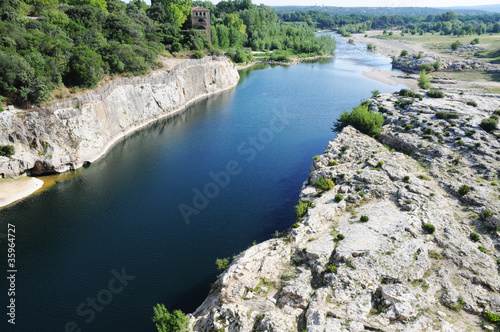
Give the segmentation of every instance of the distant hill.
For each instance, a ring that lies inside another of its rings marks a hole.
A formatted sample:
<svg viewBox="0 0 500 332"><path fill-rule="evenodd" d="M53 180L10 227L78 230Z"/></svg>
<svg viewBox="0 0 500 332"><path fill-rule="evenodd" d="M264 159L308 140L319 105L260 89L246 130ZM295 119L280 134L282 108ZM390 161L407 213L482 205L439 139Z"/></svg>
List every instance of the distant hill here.
<svg viewBox="0 0 500 332"><path fill-rule="evenodd" d="M476 10L485 11L489 12L500 13L500 4L495 4L497 5L489 5L473 6L469 6L451 7L447 7L441 9L448 10Z"/></svg>
<svg viewBox="0 0 500 332"><path fill-rule="evenodd" d="M280 14L301 11L322 11L330 13L332 15L348 15L352 14L371 15L395 15L416 16L433 14L434 15L441 14L452 9L440 8L422 7L344 7L322 6L272 6L274 11ZM458 9L453 9L456 12L461 15L482 15L491 13L491 10L470 9L463 7L456 7ZM481 7L490 7L488 6L478 6Z"/></svg>

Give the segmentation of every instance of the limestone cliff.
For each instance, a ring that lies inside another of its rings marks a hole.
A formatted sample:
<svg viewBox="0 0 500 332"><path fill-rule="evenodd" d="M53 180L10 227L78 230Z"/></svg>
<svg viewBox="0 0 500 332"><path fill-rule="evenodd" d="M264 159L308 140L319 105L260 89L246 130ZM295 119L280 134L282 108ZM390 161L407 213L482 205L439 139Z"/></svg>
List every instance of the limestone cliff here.
<svg viewBox="0 0 500 332"><path fill-rule="evenodd" d="M500 144L496 135L484 131L478 123L500 108L500 97L493 95L468 95L461 92L445 91L445 97L441 99L403 97L396 93L383 95L371 100L372 108L383 113L387 118L377 141L350 127L345 128L313 162L310 175L303 187L300 199L309 205L306 216L287 232L252 247L240 254L216 282L207 299L191 316L191 329L196 331L470 331L493 330L500 311L500 292L498 234L500 206L499 196ZM324 191L314 185L319 178L333 179L335 185L332 190Z"/></svg>
<svg viewBox="0 0 500 332"><path fill-rule="evenodd" d="M0 157L0 176L5 177L14 177L26 172L33 175L73 170L97 159L116 141L131 132L151 122L179 111L195 100L208 95L234 87L239 79L239 74L231 62L224 58L207 58L199 60L187 60L169 71L158 71L146 77L119 80L73 100L55 104L50 108L26 111L7 111L0 113L0 145L10 144L15 146L16 152L11 158Z"/></svg>

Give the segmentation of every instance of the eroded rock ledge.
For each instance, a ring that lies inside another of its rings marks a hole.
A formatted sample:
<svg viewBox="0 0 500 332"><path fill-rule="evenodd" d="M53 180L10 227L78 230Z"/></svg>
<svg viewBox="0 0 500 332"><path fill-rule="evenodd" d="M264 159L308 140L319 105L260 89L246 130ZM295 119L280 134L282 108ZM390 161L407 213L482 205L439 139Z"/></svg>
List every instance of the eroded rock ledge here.
<svg viewBox="0 0 500 332"><path fill-rule="evenodd" d="M10 144L15 146L16 152L11 158L0 157L0 177L15 177L26 172L32 175L62 172L76 169L97 159L104 154L111 145L125 135L149 123L179 111L195 100L233 87L238 83L239 75L233 64L225 58L206 58L199 60L188 60L168 71L156 72L148 76L130 80L124 79L121 85L112 84L103 89L103 94L86 94L82 100L66 103L74 106L67 105L39 111L7 111L0 113L0 145Z"/></svg>
<svg viewBox="0 0 500 332"><path fill-rule="evenodd" d="M500 312L500 281L498 269L498 232L500 206L498 185L500 144L495 134L484 132L478 123L500 107L500 97L493 95L467 95L457 92L446 91L444 100L425 97L421 100L386 94L371 100L372 107L384 113L387 118L378 141L362 134L352 127L346 127L312 164L310 176L303 186L301 199L311 204L299 226L280 236L254 246L240 254L214 285L207 299L191 316L191 328L195 331L468 331L494 330L494 324L485 320L485 312ZM320 177L334 179L335 187L324 193L312 185ZM436 117L436 111L458 112L458 119L441 120ZM462 197L457 189L464 184L471 187L471 191ZM396 101L412 99L413 103L401 108L394 105ZM431 224L436 228L433 233L423 224ZM471 100L477 101L478 107L466 105ZM362 223L361 216L368 216L368 221Z"/></svg>

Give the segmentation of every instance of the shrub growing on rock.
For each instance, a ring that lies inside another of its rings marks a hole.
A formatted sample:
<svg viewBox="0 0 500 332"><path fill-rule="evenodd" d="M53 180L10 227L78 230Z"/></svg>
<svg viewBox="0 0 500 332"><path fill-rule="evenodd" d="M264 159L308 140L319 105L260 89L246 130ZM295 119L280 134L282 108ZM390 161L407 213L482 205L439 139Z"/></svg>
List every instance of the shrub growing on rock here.
<svg viewBox="0 0 500 332"><path fill-rule="evenodd" d="M360 221L363 222L367 222L369 221L369 217L365 215L363 215L360 217Z"/></svg>
<svg viewBox="0 0 500 332"><path fill-rule="evenodd" d="M480 239L480 238L479 234L478 234L474 232L470 233L470 236L469 236L472 241L474 242L478 242Z"/></svg>
<svg viewBox="0 0 500 332"><path fill-rule="evenodd" d="M466 185L463 185L459 187L458 192L460 196L464 196L468 194L471 190L471 187L470 187Z"/></svg>
<svg viewBox="0 0 500 332"><path fill-rule="evenodd" d="M467 105L470 106L476 107L478 106L477 102L473 101L467 101Z"/></svg>
<svg viewBox="0 0 500 332"><path fill-rule="evenodd" d="M302 218L307 212L309 206L306 202L300 201L299 202L294 208L294 210L297 216L297 218Z"/></svg>
<svg viewBox="0 0 500 332"><path fill-rule="evenodd" d="M433 234L435 231L435 226L429 223L423 223L422 226L423 230L429 234Z"/></svg>
<svg viewBox="0 0 500 332"><path fill-rule="evenodd" d="M323 177L322 177L315 181L314 186L324 191L326 191L331 190L334 186L332 179L326 179Z"/></svg>
<svg viewBox="0 0 500 332"><path fill-rule="evenodd" d="M223 259L218 258L217 260L216 258L216 262L217 268L218 270L225 271L229 266L229 258L221 258Z"/></svg>
<svg viewBox="0 0 500 332"><path fill-rule="evenodd" d="M351 112L345 111L334 124L332 130L335 132L339 132L345 127L349 125L353 126L360 131L370 136L376 136L380 131L384 121L384 118L382 114L378 112L374 112L370 111L368 104L364 103L354 108Z"/></svg>
<svg viewBox="0 0 500 332"><path fill-rule="evenodd" d="M490 210L484 210L482 215L484 219L488 219L487 218L492 216L495 214Z"/></svg>
<svg viewBox="0 0 500 332"><path fill-rule="evenodd" d="M11 156L15 153L15 149L14 146L10 145L0 145L0 156L10 157Z"/></svg>
<svg viewBox="0 0 500 332"><path fill-rule="evenodd" d="M338 234L336 238L337 240L341 240L345 239L345 236L342 234Z"/></svg>
<svg viewBox="0 0 500 332"><path fill-rule="evenodd" d="M414 97L415 93L411 90L407 89L402 89L399 91L399 95L405 97Z"/></svg>
<svg viewBox="0 0 500 332"><path fill-rule="evenodd" d="M428 63L423 63L425 64L421 64L419 68L421 70L426 70L424 71L429 72L433 70L433 66L432 65Z"/></svg>
<svg viewBox="0 0 500 332"><path fill-rule="evenodd" d="M203 51L199 50L198 51L194 51L193 56L195 57L193 58L200 59L201 59L205 57L205 55Z"/></svg>
<svg viewBox="0 0 500 332"><path fill-rule="evenodd" d="M343 195L339 194L336 194L334 199L337 203L343 200Z"/></svg>
<svg viewBox="0 0 500 332"><path fill-rule="evenodd" d="M174 331L179 332L185 332L189 331L189 320L183 312L179 310L175 310L170 314L163 304L157 304L154 308L154 316L152 320L156 325L158 332L172 332Z"/></svg>
<svg viewBox="0 0 500 332"><path fill-rule="evenodd" d="M406 50L402 50L400 56L401 57L409 56L408 55L408 51Z"/></svg>
<svg viewBox="0 0 500 332"><path fill-rule="evenodd" d="M437 60L433 63L433 67L435 71L438 71L440 69L441 65L439 60Z"/></svg>
<svg viewBox="0 0 500 332"><path fill-rule="evenodd" d="M432 89L428 91L427 90L426 94L428 97L433 98L444 98L444 93L441 91L436 89Z"/></svg>
<svg viewBox="0 0 500 332"><path fill-rule="evenodd" d="M483 119L480 124L480 125L485 131L490 132L496 129L497 129L498 124L498 120L497 120L493 118L489 118L487 119Z"/></svg>
<svg viewBox="0 0 500 332"><path fill-rule="evenodd" d="M460 116L458 112L441 111L437 111L435 115L438 119L446 119L444 120L451 119L458 119Z"/></svg>

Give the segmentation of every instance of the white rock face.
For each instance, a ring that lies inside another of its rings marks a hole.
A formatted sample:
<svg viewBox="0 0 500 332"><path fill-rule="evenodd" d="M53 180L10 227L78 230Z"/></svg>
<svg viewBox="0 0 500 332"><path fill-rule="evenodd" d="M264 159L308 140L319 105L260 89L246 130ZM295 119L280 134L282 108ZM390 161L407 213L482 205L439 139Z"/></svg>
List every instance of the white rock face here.
<svg viewBox="0 0 500 332"><path fill-rule="evenodd" d="M62 172L79 168L85 163L94 161L104 154L109 147L119 139L140 127L181 110L195 100L233 87L238 83L239 75L231 62L224 58L217 61L205 59L187 61L169 71L156 72L146 77L130 79L131 84L111 86L111 92L107 91L105 98L86 98L95 100L83 104L79 107L58 109L54 111L18 112L7 111L0 113L0 145L10 144L15 146L16 152L11 158L0 157L0 176L5 177L15 177L26 172L36 175L49 172Z"/></svg>
<svg viewBox="0 0 500 332"><path fill-rule="evenodd" d="M347 126L313 163L309 177L302 188L301 199L310 203L307 214L283 236L256 245L240 254L214 285L207 299L190 317L192 331L481 331L486 311L496 314L500 313L499 278L497 262L499 235L496 231L500 209L499 193L500 145L495 132L487 133L479 125L480 121L500 108L500 97L492 95L469 95L447 91L444 99L415 98L414 103L404 108L395 107L395 102L409 98L386 94L370 101L373 109L382 111L387 118L378 139L388 146ZM323 192L313 185L321 177L335 180L335 188ZM443 120L436 118L436 111L456 111L455 119ZM458 195L458 188L464 184L472 186L471 192L463 196ZM479 242L474 242L470 236L473 231L479 234ZM471 100L478 102L477 108L466 104ZM436 230L431 232L423 224L431 224ZM465 144L456 144L460 138Z"/></svg>

